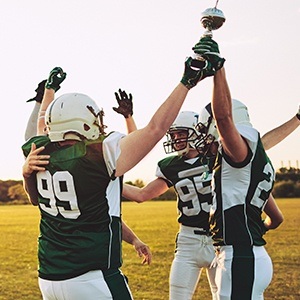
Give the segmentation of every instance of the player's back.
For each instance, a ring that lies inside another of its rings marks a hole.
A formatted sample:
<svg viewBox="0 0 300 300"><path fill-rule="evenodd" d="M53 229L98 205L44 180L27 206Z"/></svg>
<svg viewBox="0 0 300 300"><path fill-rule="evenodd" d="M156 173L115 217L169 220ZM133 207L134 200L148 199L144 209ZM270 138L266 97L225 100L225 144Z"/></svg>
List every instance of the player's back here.
<svg viewBox="0 0 300 300"><path fill-rule="evenodd" d="M37 173L37 185L39 193L39 205L42 217L40 226L41 234L39 238L39 247L40 277L46 279L60 280L77 276L90 270L101 269L107 269L113 267L120 267L121 263L120 255L121 251L120 231L120 219L118 215L112 216L109 212L109 201L107 197L109 186L113 184L120 185L119 179L112 181L108 173L104 159L102 139L92 142L77 142L73 145L62 146L58 143L51 143L47 137L37 137L34 141L39 148L42 144L46 147L44 153L50 155L50 161L46 171Z"/></svg>

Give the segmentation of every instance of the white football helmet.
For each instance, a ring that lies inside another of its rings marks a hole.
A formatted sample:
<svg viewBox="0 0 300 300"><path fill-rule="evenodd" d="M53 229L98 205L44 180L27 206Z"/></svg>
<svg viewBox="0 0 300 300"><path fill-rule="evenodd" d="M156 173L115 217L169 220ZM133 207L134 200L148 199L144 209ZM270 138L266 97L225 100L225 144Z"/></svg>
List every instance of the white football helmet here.
<svg viewBox="0 0 300 300"><path fill-rule="evenodd" d="M232 99L233 118L235 124L241 124L247 126L252 127L252 124L251 124L247 106L245 104L238 100L234 99Z"/></svg>
<svg viewBox="0 0 300 300"><path fill-rule="evenodd" d="M95 102L91 98L86 95L78 93L69 93L61 96L51 103L47 109L45 115L45 120L47 127L49 137L52 142L68 140L69 139L78 139L80 140L85 139L94 140L98 138L100 134L104 134L104 130L105 126L102 119L104 114L102 109L100 110Z"/></svg>
<svg viewBox="0 0 300 300"><path fill-rule="evenodd" d="M166 134L167 138L167 141L163 143L164 149L167 154L175 152L179 155L184 155L188 153L191 148L195 149L195 144L198 136L195 127L198 123L199 114L195 112L191 111L181 111L178 116L174 122L170 127ZM176 138L176 132L186 132L186 138Z"/></svg>
<svg viewBox="0 0 300 300"><path fill-rule="evenodd" d="M211 102L205 106L205 108L200 112L199 122L196 127L197 131L199 134L199 139L196 146L201 153L207 153L209 149L213 142L218 141L219 136L214 118L212 113ZM235 99L232 99L233 120L236 125L240 124L246 126L252 127L249 116L247 106L240 101Z"/></svg>

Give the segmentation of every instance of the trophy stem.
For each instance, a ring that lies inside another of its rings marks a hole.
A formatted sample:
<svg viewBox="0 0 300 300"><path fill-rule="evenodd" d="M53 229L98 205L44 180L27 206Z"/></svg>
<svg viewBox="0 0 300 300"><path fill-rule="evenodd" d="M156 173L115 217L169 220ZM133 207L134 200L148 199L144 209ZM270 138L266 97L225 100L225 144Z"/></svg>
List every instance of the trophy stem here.
<svg viewBox="0 0 300 300"><path fill-rule="evenodd" d="M223 13L220 9L217 9L217 7L219 0L217 0L214 8L209 8L205 10L202 14L200 21L205 30L205 31L202 35L202 37L208 37L212 38L213 36L213 30L217 30L218 29L222 26L225 21L225 17ZM204 64L205 60L201 55L195 53L194 58L199 61L194 67L197 68L201 68L200 66Z"/></svg>

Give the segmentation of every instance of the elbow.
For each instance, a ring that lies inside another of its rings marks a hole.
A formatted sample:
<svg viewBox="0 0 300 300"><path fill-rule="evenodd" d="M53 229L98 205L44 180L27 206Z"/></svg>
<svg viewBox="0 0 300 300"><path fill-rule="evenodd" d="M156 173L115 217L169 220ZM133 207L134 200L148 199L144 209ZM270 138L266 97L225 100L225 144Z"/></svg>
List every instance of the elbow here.
<svg viewBox="0 0 300 300"><path fill-rule="evenodd" d="M148 200L149 198L147 194L143 191L143 190L142 188L141 192L136 200L137 200L138 203L142 203Z"/></svg>
<svg viewBox="0 0 300 300"><path fill-rule="evenodd" d="M270 229L274 229L278 228L283 222L284 220L284 218L282 214L279 215L275 218L272 219L271 225Z"/></svg>
<svg viewBox="0 0 300 300"><path fill-rule="evenodd" d="M278 227L283 223L284 219L284 217L281 211L279 209L279 212L275 220L276 225L278 225L275 227Z"/></svg>
<svg viewBox="0 0 300 300"><path fill-rule="evenodd" d="M144 202L148 199L134 198L136 199L127 199L130 200L139 204Z"/></svg>
<svg viewBox="0 0 300 300"><path fill-rule="evenodd" d="M284 219L283 215L281 214L277 219L275 223L276 223L277 227L276 225L276 229L278 227L283 223Z"/></svg>
<svg viewBox="0 0 300 300"><path fill-rule="evenodd" d="M30 197L28 194L28 196L30 203L34 206L38 206L39 205L39 201L38 198L36 198Z"/></svg>
<svg viewBox="0 0 300 300"><path fill-rule="evenodd" d="M34 206L38 206L38 199L37 199L30 197L29 198L30 203Z"/></svg>

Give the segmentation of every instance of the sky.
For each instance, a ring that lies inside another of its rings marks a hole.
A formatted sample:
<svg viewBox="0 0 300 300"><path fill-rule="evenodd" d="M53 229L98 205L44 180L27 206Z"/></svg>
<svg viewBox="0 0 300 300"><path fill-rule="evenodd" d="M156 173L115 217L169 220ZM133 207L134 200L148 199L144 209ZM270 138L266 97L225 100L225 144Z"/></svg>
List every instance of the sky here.
<svg viewBox="0 0 300 300"><path fill-rule="evenodd" d="M192 55L192 48L204 32L200 22L201 14L205 9L216 6L213 0L112 0L108 1L96 0L1 0L0 21L1 53L0 60L1 71L0 75L1 91L0 127L2 143L0 149L0 180L22 179L22 166L24 159L21 150L27 121L34 105L25 101L33 97L38 83L47 77L52 68L60 65L68 75L57 95L72 92L82 92L92 97L105 112L104 121L110 131L126 132L124 119L111 108L117 104L113 93L120 88L133 94L134 117L138 127L145 126L155 111L181 80L185 57ZM213 33L214 39L218 42L221 54L226 59L225 66L232 97L240 100L248 106L252 124L263 134L291 118L296 114L300 100L299 82L300 62L299 56L300 50L300 0L254 0L248 1L220 0L217 7L223 11L226 18L224 25ZM299 128L280 144L267 152L276 170L284 166L298 167L300 141ZM162 146L163 138L146 158L124 176L125 181L140 179L147 183L154 179L157 162L166 156ZM199 111L211 100L212 88L212 78L207 78L190 91L181 110Z"/></svg>

